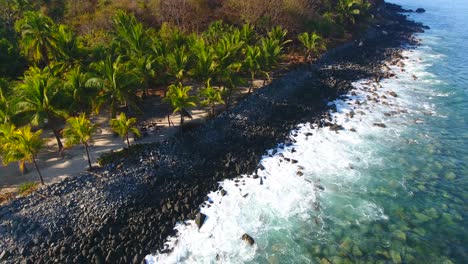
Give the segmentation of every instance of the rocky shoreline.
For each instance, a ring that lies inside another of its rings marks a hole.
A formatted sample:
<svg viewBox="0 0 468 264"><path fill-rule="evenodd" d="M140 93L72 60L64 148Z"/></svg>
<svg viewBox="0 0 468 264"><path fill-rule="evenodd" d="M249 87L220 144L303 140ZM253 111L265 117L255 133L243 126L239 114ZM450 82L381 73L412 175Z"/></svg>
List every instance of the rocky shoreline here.
<svg viewBox="0 0 468 264"><path fill-rule="evenodd" d="M405 11L398 6L386 4L376 12L376 23L358 40L330 51L310 69L300 69L290 72L270 85L260 89L244 100L231 110L220 115L206 124L159 144L146 145L138 148L142 151L124 160L116 161L97 172L87 173L44 188L27 197L16 200L0 208L0 262L5 263L141 263L146 255L162 248L167 237L174 234L173 226L179 221L193 219L197 216L199 206L206 201L206 193L218 189L218 181L258 170L257 165L265 150L273 148L279 142L290 143L289 133L297 124L305 122L316 122L331 129L340 129L326 121L327 102L352 89L351 82L364 78L382 78L391 77L389 71L382 71L382 63L389 60L396 64L402 58L400 46L405 45L417 45L417 40L412 36L416 32L422 32L424 26L410 21L398 13Z"/></svg>

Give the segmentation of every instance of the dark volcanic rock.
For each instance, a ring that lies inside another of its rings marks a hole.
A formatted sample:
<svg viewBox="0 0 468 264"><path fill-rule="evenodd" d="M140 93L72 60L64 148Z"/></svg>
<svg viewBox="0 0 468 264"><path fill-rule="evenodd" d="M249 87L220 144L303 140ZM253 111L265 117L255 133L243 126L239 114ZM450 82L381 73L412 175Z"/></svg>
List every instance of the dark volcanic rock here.
<svg viewBox="0 0 468 264"><path fill-rule="evenodd" d="M250 245L252 246L255 242L255 241L250 235L246 234L242 235L242 240L246 242Z"/></svg>
<svg viewBox="0 0 468 264"><path fill-rule="evenodd" d="M195 221L198 227L201 228L202 224L203 225L206 218L206 214L205 216L204 214L199 212L196 216Z"/></svg>
<svg viewBox="0 0 468 264"><path fill-rule="evenodd" d="M414 11L417 13L423 13L427 11L423 8L418 8Z"/></svg>

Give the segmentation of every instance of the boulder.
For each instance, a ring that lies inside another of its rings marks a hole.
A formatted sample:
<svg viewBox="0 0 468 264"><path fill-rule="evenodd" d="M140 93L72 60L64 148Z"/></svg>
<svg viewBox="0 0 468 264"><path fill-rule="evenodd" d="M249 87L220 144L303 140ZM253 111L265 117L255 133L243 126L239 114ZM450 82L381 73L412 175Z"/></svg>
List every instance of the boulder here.
<svg viewBox="0 0 468 264"><path fill-rule="evenodd" d="M206 215L200 212L196 215L195 220L195 222L200 229L204 223L205 219L206 219Z"/></svg>
<svg viewBox="0 0 468 264"><path fill-rule="evenodd" d="M427 11L423 8L418 8L414 11L417 13L424 13Z"/></svg>
<svg viewBox="0 0 468 264"><path fill-rule="evenodd" d="M255 242L253 238L249 235L247 234L243 234L242 236L242 240L246 242L250 245L252 246Z"/></svg>

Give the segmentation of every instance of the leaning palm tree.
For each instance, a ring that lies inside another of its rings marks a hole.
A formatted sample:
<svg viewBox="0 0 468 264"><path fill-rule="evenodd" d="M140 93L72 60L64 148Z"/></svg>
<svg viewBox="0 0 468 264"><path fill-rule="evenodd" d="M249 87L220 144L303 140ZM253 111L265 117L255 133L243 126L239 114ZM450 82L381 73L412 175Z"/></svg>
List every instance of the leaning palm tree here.
<svg viewBox="0 0 468 264"><path fill-rule="evenodd" d="M64 106L68 95L61 88L61 82L50 74L47 70L42 70L34 67L25 73L24 81L17 88L17 93L22 100L17 104L18 108L18 114L26 117L26 120L35 126L42 126L47 123L52 130L56 139L60 151L64 148L60 138L60 129L59 125L61 120L67 116Z"/></svg>
<svg viewBox="0 0 468 264"><path fill-rule="evenodd" d="M210 85L210 78L206 83L206 87L200 91L200 98L203 98L202 102L201 100L201 105L205 106L209 106L211 108L210 115L213 117L215 114L215 110L216 104L224 104L224 100L222 99L223 95L223 91L219 88L215 88Z"/></svg>
<svg viewBox="0 0 468 264"><path fill-rule="evenodd" d="M192 87L188 86L183 86L180 82L176 85L171 85L168 90L165 100L170 102L173 108L173 113L180 113L180 129L182 130L183 125L185 116L190 116L190 113L188 111L189 108L196 106L196 97L190 95L189 93Z"/></svg>
<svg viewBox="0 0 468 264"><path fill-rule="evenodd" d="M117 118L113 119L110 120L110 125L112 130L116 133L120 135L124 141L126 141L128 148L129 151L130 149L129 133L131 132L137 136L137 137L141 136L141 135L140 131L136 128L137 119L135 118L127 118L127 116L122 112Z"/></svg>
<svg viewBox="0 0 468 264"><path fill-rule="evenodd" d="M68 118L66 126L63 131L63 135L66 139L66 146L72 146L77 144L81 144L84 146L87 157L89 168L91 171L92 167L89 151L89 145L93 139L93 135L96 133L97 125L91 123L91 122L83 112L77 117L72 117Z"/></svg>
<svg viewBox="0 0 468 264"><path fill-rule="evenodd" d="M2 157L3 163L6 165L12 162L18 161L21 163L28 162L32 162L34 165L40 178L41 184L44 185L43 177L40 171L36 161L37 155L42 148L44 144L44 140L41 138L42 130L38 130L37 132L32 132L31 128L28 124L27 126L17 129L8 137L3 140Z"/></svg>
<svg viewBox="0 0 468 264"><path fill-rule="evenodd" d="M29 11L24 13L23 18L18 21L15 26L17 31L21 34L21 44L26 54L30 55L35 62L42 62L45 66L49 65L49 54L54 48L54 42L55 42L53 34L55 25L52 19L40 13L40 12Z"/></svg>
<svg viewBox="0 0 468 264"><path fill-rule="evenodd" d="M298 40L303 44L304 48L304 61L309 62L313 59L312 58L313 54L316 54L321 51L326 49L325 43L324 42L321 36L314 32L312 33L305 32L298 35Z"/></svg>

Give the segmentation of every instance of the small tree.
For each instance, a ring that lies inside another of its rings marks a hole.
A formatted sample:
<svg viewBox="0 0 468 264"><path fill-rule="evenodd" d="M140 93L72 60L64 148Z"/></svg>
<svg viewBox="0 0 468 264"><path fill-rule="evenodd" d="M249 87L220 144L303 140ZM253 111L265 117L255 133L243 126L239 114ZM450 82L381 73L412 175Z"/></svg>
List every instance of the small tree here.
<svg viewBox="0 0 468 264"><path fill-rule="evenodd" d="M66 139L66 146L72 146L78 144L82 144L85 148L86 153L89 167L91 169L92 167L89 152L89 143L92 142L92 137L96 132L97 126L89 120L83 112L77 117L72 117L68 118L66 126L63 131L63 135Z"/></svg>
<svg viewBox="0 0 468 264"><path fill-rule="evenodd" d="M190 115L188 108L196 106L196 97L188 95L192 87L188 86L183 86L181 82L176 85L171 85L168 90L165 100L170 102L173 108L173 113L180 113L180 130L184 122L184 116Z"/></svg>
<svg viewBox="0 0 468 264"><path fill-rule="evenodd" d="M310 62L313 54L316 54L321 51L326 49L325 43L324 42L321 36L314 32L310 34L307 32L305 32L298 35L298 40L303 44L304 48L304 61L309 62Z"/></svg>
<svg viewBox="0 0 468 264"><path fill-rule="evenodd" d="M113 119L110 120L110 125L112 130L121 136L123 140L127 142L128 149L130 149L129 134L129 132L131 132L135 134L135 135L139 137L141 135L140 132L135 126L137 122L136 118L127 118L125 114L125 113L122 112L117 118Z"/></svg>
<svg viewBox="0 0 468 264"><path fill-rule="evenodd" d="M20 163L29 162L33 162L34 165L37 171L42 185L44 185L44 181L36 161L37 155L42 148L44 144L42 137L41 139L42 130L35 132L31 132L31 128L28 124L27 126L14 130L9 136L3 138L2 143L3 146L1 154L2 155L3 163L6 165L12 162L20 161Z"/></svg>
<svg viewBox="0 0 468 264"><path fill-rule="evenodd" d="M218 88L213 88L210 84L210 79L208 79L207 83L205 88L200 91L200 98L204 98L203 99L200 103L204 106L208 106L211 108L210 115L213 116L215 115L215 105L219 103L224 104L224 100L222 98L222 90Z"/></svg>

